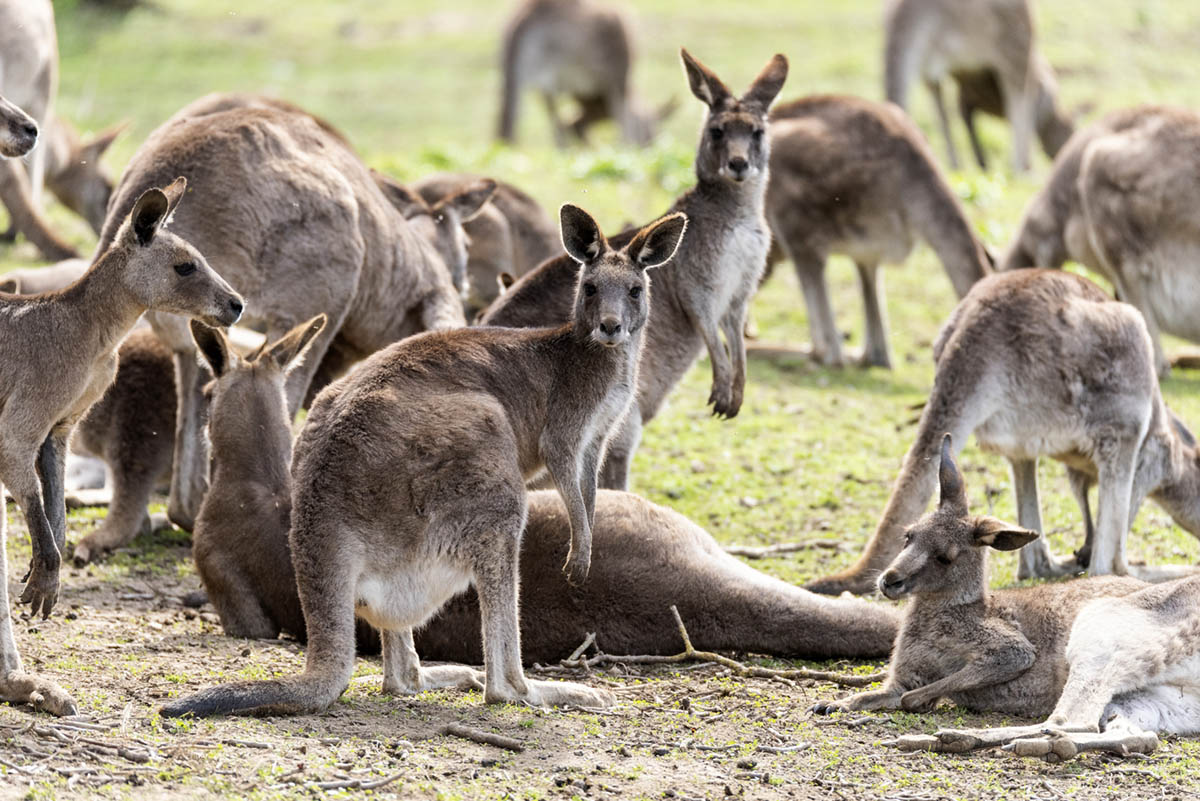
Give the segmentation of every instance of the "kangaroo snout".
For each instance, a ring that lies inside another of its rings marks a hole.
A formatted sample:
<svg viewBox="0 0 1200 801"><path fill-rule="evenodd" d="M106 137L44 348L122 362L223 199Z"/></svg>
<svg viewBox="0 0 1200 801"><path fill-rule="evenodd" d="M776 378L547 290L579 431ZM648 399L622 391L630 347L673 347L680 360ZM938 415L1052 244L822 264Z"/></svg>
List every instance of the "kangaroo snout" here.
<svg viewBox="0 0 1200 801"><path fill-rule="evenodd" d="M727 168L730 174L735 180L740 181L744 180L749 169L749 161L745 158L740 156L736 156L729 159L727 164Z"/></svg>
<svg viewBox="0 0 1200 801"><path fill-rule="evenodd" d="M594 339L605 346L614 347L624 342L627 337L627 333L618 317L605 317L600 322L593 333Z"/></svg>
<svg viewBox="0 0 1200 801"><path fill-rule="evenodd" d="M8 117L7 132L0 128L0 156L8 158L16 158L26 155L36 144L39 132L38 127L34 120L15 107L0 98L0 124L4 117Z"/></svg>
<svg viewBox="0 0 1200 801"><path fill-rule="evenodd" d="M878 588L883 595L891 600L897 600L908 593L907 578L900 576L895 570L889 570L880 576L878 583Z"/></svg>
<svg viewBox="0 0 1200 801"><path fill-rule="evenodd" d="M228 292L217 304L218 311L214 314L208 315L200 319L207 324L214 327L226 327L236 324L241 317L244 310L244 299L235 292Z"/></svg>

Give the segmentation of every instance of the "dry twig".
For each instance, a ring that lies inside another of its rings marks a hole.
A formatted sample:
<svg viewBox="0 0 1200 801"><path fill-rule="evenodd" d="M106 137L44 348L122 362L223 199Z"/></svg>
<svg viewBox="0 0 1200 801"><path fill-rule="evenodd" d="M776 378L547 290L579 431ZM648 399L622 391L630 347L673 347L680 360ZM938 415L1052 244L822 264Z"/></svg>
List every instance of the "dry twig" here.
<svg viewBox="0 0 1200 801"><path fill-rule="evenodd" d="M524 745L518 740L501 735L494 734L470 727L459 723L451 722L444 727L443 734L466 739L477 743L491 745L518 753L524 751Z"/></svg>
<svg viewBox="0 0 1200 801"><path fill-rule="evenodd" d="M732 545L723 547L726 553L750 559L759 559L787 553L815 549L840 550L843 544L839 541L826 539L818 539L799 542L783 543L767 546Z"/></svg>

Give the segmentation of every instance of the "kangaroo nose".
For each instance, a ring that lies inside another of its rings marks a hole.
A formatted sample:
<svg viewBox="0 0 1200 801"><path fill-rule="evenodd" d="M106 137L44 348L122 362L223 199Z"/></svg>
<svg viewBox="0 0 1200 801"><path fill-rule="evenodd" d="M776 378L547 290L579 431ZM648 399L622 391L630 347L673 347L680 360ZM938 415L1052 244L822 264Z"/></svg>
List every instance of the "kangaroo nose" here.
<svg viewBox="0 0 1200 801"><path fill-rule="evenodd" d="M22 133L31 138L36 138L38 134L38 127L33 121L22 123L20 129Z"/></svg>
<svg viewBox="0 0 1200 801"><path fill-rule="evenodd" d="M612 318L606 318L600 322L600 329L605 335L612 336L616 335L620 330L621 326L619 320Z"/></svg>
<svg viewBox="0 0 1200 801"><path fill-rule="evenodd" d="M239 298L232 298L229 303L229 307L234 316L234 322L241 318L240 317L244 309L244 302Z"/></svg>
<svg viewBox="0 0 1200 801"><path fill-rule="evenodd" d="M731 171L737 174L744 173L748 168L748 161L743 157L733 157L728 161L728 166Z"/></svg>

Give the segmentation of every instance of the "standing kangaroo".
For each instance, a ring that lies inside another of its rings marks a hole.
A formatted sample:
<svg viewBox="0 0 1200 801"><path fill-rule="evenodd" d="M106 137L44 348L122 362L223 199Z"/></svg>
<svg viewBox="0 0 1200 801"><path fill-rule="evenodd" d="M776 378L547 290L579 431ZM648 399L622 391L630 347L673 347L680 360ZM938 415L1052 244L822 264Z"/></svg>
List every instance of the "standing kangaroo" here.
<svg viewBox="0 0 1200 801"><path fill-rule="evenodd" d="M903 549L878 579L879 590L890 599L912 598L905 611L884 687L812 707L818 713L899 708L911 712L932 710L943 697L972 710L1031 716L1048 714L1062 690L1067 677L1065 652L1072 623L1084 603L1097 597L1127 595L1146 585L1129 577L1102 577L989 593L985 549L1014 550L1040 537L1037 532L1013 526L993 517L970 515L963 479L954 462L950 434L942 437L939 467L940 501L937 509L906 530Z"/></svg>
<svg viewBox="0 0 1200 801"><path fill-rule="evenodd" d="M696 223L674 259L656 274L644 364L640 372L635 407L610 443L600 482L603 488L626 489L631 461L640 440L643 423L653 418L672 389L706 347L714 372L709 402L718 417L733 418L743 402L745 379L745 346L743 335L748 304L760 281L771 239L763 211L767 183L769 150L766 134L768 108L782 87L787 74L787 60L777 54L740 98L735 97L718 77L684 50L681 54L692 92L709 107L696 158L697 185L678 198L671 210L684 213ZM560 257L544 263L520 279L481 316L484 325L533 326L562 324L570 318L575 271L569 258ZM613 236L614 245L625 245L635 234L634 230Z"/></svg>
<svg viewBox="0 0 1200 801"><path fill-rule="evenodd" d="M505 31L502 52L503 81L499 130L500 139L512 142L516 139L517 112L523 90L531 86L540 90L553 127L556 144L564 148L570 136L586 142L587 130L593 123L612 118L617 123L626 142L645 146L653 139L661 122L675 109L671 102L655 113L641 108L630 86L633 51L627 26L621 15L613 9L585 0L527 0L512 16ZM557 99L561 94L574 98L580 106L580 116L572 122L564 123L558 114Z"/></svg>
<svg viewBox="0 0 1200 801"><path fill-rule="evenodd" d="M243 301L211 268L197 250L183 239L161 228L182 198L186 182L179 179L163 190L151 189L142 194L108 246L79 281L60 291L30 297L0 296L0 482L8 486L24 512L33 545L33 556L21 602L30 603L32 613L48 616L57 599L61 553L65 544L64 465L66 440L75 422L102 394L116 372L116 346L144 312L152 308L199 317L215 325L230 325L240 317ZM8 610L6 562L0 558L0 662L0 699L41 704L56 714L72 714L76 705L57 685L22 673ZM3 541L3 518L0 514L0 546Z"/></svg>
<svg viewBox="0 0 1200 801"><path fill-rule="evenodd" d="M1142 501L1150 495L1186 530L1200 536L1200 457L1193 437L1164 404L1154 371L1152 350L1144 321L1133 307L1114 301L1091 282L1072 273L1040 270L995 274L978 283L953 312L934 345L935 382L883 516L862 557L846 571L809 583L808 588L822 593L869 592L877 575L902 548L905 528L922 514L934 489L937 445L943 432L951 432L959 449L973 430L981 448L1003 454L1011 463L1020 525L1041 532L1036 473L1037 457L1046 454L1064 463L1088 530L1088 542L1077 556L1057 561L1041 538L1021 551L1018 575L1021 579L1071 574L1085 567L1091 575L1132 572L1125 555L1126 537ZM1099 483L1097 520L1093 530L1086 491L1091 483ZM1145 578L1158 579L1172 574L1168 567L1137 569Z"/></svg>
<svg viewBox="0 0 1200 801"><path fill-rule="evenodd" d="M906 109L910 84L919 78L923 80L931 93L946 143L950 166L957 170L959 162L941 92L941 82L957 73L987 70L994 74L1000 89L1004 111L1013 129L1013 164L1019 173L1029 169L1030 144L1034 132L1039 90L1035 67L1034 27L1029 0L890 0L886 13L885 83L887 99Z"/></svg>
<svg viewBox="0 0 1200 801"><path fill-rule="evenodd" d="M614 700L610 693L575 684L527 680L522 672L518 620L518 549L527 511L525 481L543 468L549 472L569 512L571 545L563 568L572 583L584 582L590 568L597 472L610 431L627 412L633 399L644 328L649 312L647 270L671 259L688 223L684 214L671 214L639 231L627 246L614 251L586 211L564 204L560 213L564 250L580 264L575 311L566 326L539 330L465 329L415 337L381 351L318 396L294 450L290 545L308 634L307 665L301 677L227 685L167 704L162 715L320 711L336 701L353 673L355 614L382 631L385 692L413 692L440 686L484 686L485 701L558 705L607 706ZM485 676L463 666L421 668L412 633L473 582L481 600Z"/></svg>
<svg viewBox="0 0 1200 801"><path fill-rule="evenodd" d="M807 305L815 357L827 365L843 365L841 341L832 310L825 275L826 258L833 252L848 254L857 264L866 318L863 364L891 367L884 300L877 269L882 261L901 262L910 254L915 237L923 238L936 250L959 298L990 270L986 252L976 238L958 200L936 166L926 144L909 117L892 106L844 96L816 96L775 106L771 113L770 179L766 195L766 214L778 247L772 249L773 258L785 253L796 269Z"/></svg>
<svg viewBox="0 0 1200 801"><path fill-rule="evenodd" d="M442 255L394 207L369 170L331 126L287 104L249 96L211 95L190 104L153 132L135 155L115 192L101 240L102 248L114 237L118 222L142 189L180 171L201 191L200 202L183 206L172 227L221 265L223 275L246 296L248 322L265 326L268 339L276 340L300 321L325 312L330 323L311 345L311 357L289 375L288 408L294 411L302 402L319 366L328 380L360 358L415 332L464 326L461 297ZM179 526L190 529L207 486L207 452L201 435L202 377L191 336L181 318L152 314L151 325L176 355L178 410L169 516Z"/></svg>
<svg viewBox="0 0 1200 801"><path fill-rule="evenodd" d="M1025 267L1059 267L1070 258L1101 274L1115 286L1118 297L1134 306L1144 317L1153 342L1156 368L1161 376L1169 369L1160 339L1161 331L1200 343L1200 320L1195 313L1198 296L1195 290L1200 259L1200 224L1194 211L1200 206L1200 182L1194 178L1200 169L1200 115L1192 110L1159 106L1142 106L1111 113L1077 134L1056 159L1051 178L1027 206L1015 238L998 266L1003 270Z"/></svg>

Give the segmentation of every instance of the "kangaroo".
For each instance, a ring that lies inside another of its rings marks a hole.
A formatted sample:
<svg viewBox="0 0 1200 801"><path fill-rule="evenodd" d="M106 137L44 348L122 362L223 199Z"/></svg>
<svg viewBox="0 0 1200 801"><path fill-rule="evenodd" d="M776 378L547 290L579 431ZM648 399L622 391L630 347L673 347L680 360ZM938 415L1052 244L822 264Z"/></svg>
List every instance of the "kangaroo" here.
<svg viewBox="0 0 1200 801"><path fill-rule="evenodd" d="M985 729L940 730L934 735L903 736L890 744L905 750L928 750L960 753L1000 745L1019 756L1040 757L1053 762L1069 759L1084 751L1105 751L1121 755L1152 752L1159 746L1158 733L1200 735L1200 577L1191 577L1145 588L1123 596L1091 600L1076 615L1066 646L1067 679L1053 711L1043 724Z"/></svg>
<svg viewBox="0 0 1200 801"><path fill-rule="evenodd" d="M320 367L326 382L365 355L418 331L465 326L460 294L441 255L394 207L365 165L332 127L287 104L246 95L208 95L181 110L150 135L131 161L114 194L101 239L102 247L115 235L118 220L143 188L179 170L204 191L200 202L183 206L172 227L222 266L223 275L247 297L247 322L264 327L268 339L276 340L300 321L325 312L330 322L312 344L310 358L289 374L288 409L296 411ZM153 313L149 321L176 357L178 404L169 514L171 521L190 531L207 485L207 450L201 434L201 386L205 383L190 334L180 318Z"/></svg>
<svg viewBox="0 0 1200 801"><path fill-rule="evenodd" d="M574 684L527 681L521 668L517 599L517 555L526 516L525 480L545 467L569 510L570 546L563 570L574 584L586 579L590 566L597 473L609 433L632 403L644 328L649 311L647 270L671 259L688 224L684 214L672 214L642 229L626 247L613 250L589 214L567 203L560 212L564 248L580 265L575 313L565 326L540 330L476 329L429 333L388 347L320 394L295 447L290 544L308 634L307 665L302 676L272 682L225 685L167 704L162 715L320 711L334 702L347 686L353 670L355 614L382 631L385 692L412 692L437 687L483 686L486 702L522 701L537 705L608 706L614 699L609 692ZM413 645L413 631L473 582L481 599L485 675L461 666L422 668ZM380 475L401 492L378 493ZM225 350L218 336L203 351Z"/></svg>
<svg viewBox="0 0 1200 801"><path fill-rule="evenodd" d="M1014 526L994 517L970 515L963 479L954 461L951 434L942 438L939 468L940 500L937 509L907 529L903 548L879 578L879 590L890 600L912 597L905 610L884 687L830 702L820 702L813 707L815 713L887 709L915 712L932 710L943 697L969 709L1030 716L1049 714L1067 679L1065 651L1071 624L1084 603L1097 597L1127 595L1146 586L1135 578L1108 576L991 593L988 589L985 549L1015 550L1039 538L1038 532Z"/></svg>
<svg viewBox="0 0 1200 801"><path fill-rule="evenodd" d="M684 50L680 51L692 93L709 107L696 158L697 185L683 194L671 208L696 221L695 232L684 241L675 259L657 272L644 366L640 373L635 407L610 443L599 486L625 490L643 424L653 418L670 391L706 347L713 369L712 391L708 401L717 417L731 418L737 415L743 399L745 382L745 346L743 335L748 304L760 281L771 239L764 215L764 197L767 184L769 147L766 131L768 110L787 76L787 60L780 54L772 59L741 98L736 98L718 77ZM570 258L560 257L544 263L521 278L480 317L484 325L531 326L560 324L569 319L574 272ZM612 237L615 246L623 246L635 235L632 230Z"/></svg>
<svg viewBox="0 0 1200 801"><path fill-rule="evenodd" d="M901 262L910 254L915 238L923 238L936 250L960 299L990 268L986 252L976 238L958 200L936 166L926 143L907 115L892 106L844 96L816 96L775 106L771 113L770 179L766 195L766 212L776 244L771 253L775 259L786 253L796 269L807 304L815 358L825 364L840 366L845 362L824 276L825 262L833 251L849 255L857 265L866 313L864 365L891 367L883 295L877 268L882 261Z"/></svg>
<svg viewBox="0 0 1200 801"><path fill-rule="evenodd" d="M48 617L57 599L60 556L65 543L64 466L66 440L74 424L112 381L116 370L116 346L150 307L199 317L215 325L230 325L238 319L244 306L241 297L218 276L194 247L162 226L181 200L186 184L181 178L165 188L144 191L111 242L80 280L61 291L29 297L6 295L0 298L0 482L8 486L26 517L34 552L21 602L30 604L32 613ZM39 704L55 714L74 714L75 704L58 685L23 673L8 613L0 616L0 699ZM7 570L0 559L0 607L7 609ZM3 540L3 518L0 514L0 546Z"/></svg>
<svg viewBox="0 0 1200 801"><path fill-rule="evenodd" d="M562 253L557 231L552 219L537 201L513 185L505 182L496 182L496 190L489 204L462 226L468 245L467 271L469 279L469 294L465 304L465 314L470 320L494 301L499 293L499 280L505 275L514 278L519 277L547 259ZM441 199L452 195L481 180L475 175L441 174L427 177L414 183L412 188L429 204L436 204Z"/></svg>
<svg viewBox="0 0 1200 801"><path fill-rule="evenodd" d="M849 569L806 586L821 593L867 592L877 573L901 550L904 529L922 513L934 488L934 461L941 432L951 431L959 448L973 430L981 448L1005 455L1011 463L1020 525L1030 530L1041 531L1036 475L1037 457L1046 454L1065 464L1089 533L1093 531L1087 493L1090 483L1099 482L1098 513L1093 537L1075 557L1055 559L1042 538L1021 551L1018 575L1021 579L1072 574L1086 567L1091 575L1138 572L1143 578L1160 579L1172 575L1171 567L1133 568L1126 562L1125 539L1144 497L1151 496L1185 529L1200 536L1200 454L1191 433L1165 406L1154 371L1152 350L1144 321L1133 307L1114 301L1090 281L1071 273L1037 270L992 275L977 284L953 312L934 345L936 372L932 391L884 514L863 556Z"/></svg>
<svg viewBox="0 0 1200 801"><path fill-rule="evenodd" d="M502 48L503 78L499 138L515 142L517 114L522 91L530 86L540 90L551 121L557 147L565 147L570 137L586 142L588 128L595 123L610 118L617 123L626 142L644 147L652 141L661 122L675 110L672 102L653 112L642 108L629 86L634 53L626 22L616 10L585 0L528 0L515 11L506 28ZM556 108L559 95L574 97L580 107L579 118L564 124Z"/></svg>
<svg viewBox="0 0 1200 801"><path fill-rule="evenodd" d="M1035 32L1029 0L890 0L885 15L885 82L887 99L907 110L908 88L918 78L924 81L932 96L946 144L950 167L958 170L959 162L941 92L941 82L957 73L989 70L994 74L1002 97L1002 107L1013 128L1013 164L1018 173L1029 169L1030 143L1034 132L1039 88L1035 75Z"/></svg>
<svg viewBox="0 0 1200 801"><path fill-rule="evenodd" d="M1023 267L1059 267L1068 259L1079 262L1112 282L1119 298L1133 305L1144 316L1154 346L1155 364L1161 376L1170 368L1160 341L1161 332L1200 342L1200 324L1196 320L1192 293L1187 288L1195 281L1195 264L1200 252L1200 227L1193 212L1200 200L1200 187L1190 178L1200 166L1200 115L1192 110L1159 106L1142 106L1111 113L1077 134L1057 158L1050 179L1026 207L1017 234L998 266L1005 270Z"/></svg>
<svg viewBox="0 0 1200 801"><path fill-rule="evenodd" d="M55 264L47 266L19 268L4 273L1 279L13 281L16 288L10 291L14 294L33 295L64 288L77 280L85 274L90 265L87 260L81 258L65 259Z"/></svg>
<svg viewBox="0 0 1200 801"><path fill-rule="evenodd" d="M33 149L38 139L39 130L35 121L20 108L0 95L0 163L6 159L18 158L25 155Z"/></svg>

